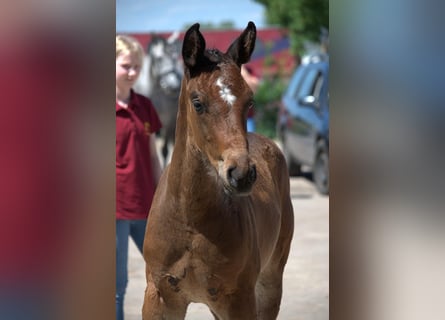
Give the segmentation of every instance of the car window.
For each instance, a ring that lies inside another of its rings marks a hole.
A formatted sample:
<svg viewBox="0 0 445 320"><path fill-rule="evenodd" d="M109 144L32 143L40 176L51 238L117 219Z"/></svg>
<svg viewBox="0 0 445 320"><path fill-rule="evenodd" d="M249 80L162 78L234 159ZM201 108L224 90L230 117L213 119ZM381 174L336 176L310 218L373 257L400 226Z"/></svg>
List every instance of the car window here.
<svg viewBox="0 0 445 320"><path fill-rule="evenodd" d="M328 83L326 80L326 84L323 87L320 98L321 103L326 107L329 108L329 94Z"/></svg>
<svg viewBox="0 0 445 320"><path fill-rule="evenodd" d="M299 101L303 98L307 96L314 96L320 103L313 105L325 105L328 103L327 98L328 91L327 84L328 80L320 65L302 65L298 67L293 76L290 82L286 91L285 96L290 101Z"/></svg>
<svg viewBox="0 0 445 320"><path fill-rule="evenodd" d="M299 67L295 72L295 73L290 82L288 88L288 95L291 97L296 98L298 94L302 82L302 78L304 78L305 68Z"/></svg>
<svg viewBox="0 0 445 320"><path fill-rule="evenodd" d="M323 85L324 79L323 74L320 72L318 72L317 77L316 77L312 92L312 95L318 99L320 97L321 91Z"/></svg>
<svg viewBox="0 0 445 320"><path fill-rule="evenodd" d="M319 71L319 76L316 83L314 87L314 96L319 100L320 104L320 106L325 106L323 107L329 108L329 90L328 86L329 86L328 76L328 71L323 72Z"/></svg>
<svg viewBox="0 0 445 320"><path fill-rule="evenodd" d="M313 95L314 87L319 74L319 71L316 69L310 69L306 74L302 83L301 88L299 91L299 97L305 97L303 96Z"/></svg>

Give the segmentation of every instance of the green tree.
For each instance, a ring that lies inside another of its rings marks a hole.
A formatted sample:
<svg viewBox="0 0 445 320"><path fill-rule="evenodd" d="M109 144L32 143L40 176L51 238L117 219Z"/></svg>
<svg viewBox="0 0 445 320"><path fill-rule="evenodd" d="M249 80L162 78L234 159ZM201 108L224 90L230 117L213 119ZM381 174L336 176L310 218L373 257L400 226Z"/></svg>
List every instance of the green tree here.
<svg viewBox="0 0 445 320"><path fill-rule="evenodd" d="M329 25L329 0L253 0L265 6L266 10L266 19L268 24L281 26L288 29L291 42L291 48L293 54L304 55L304 41L312 41L319 42L321 27L328 29Z"/></svg>
<svg viewBox="0 0 445 320"><path fill-rule="evenodd" d="M281 98L286 86L286 81L278 74L274 77L264 77L254 96L255 104L255 120L257 124L257 132L270 138L275 139L276 137L276 129L278 118L278 111Z"/></svg>

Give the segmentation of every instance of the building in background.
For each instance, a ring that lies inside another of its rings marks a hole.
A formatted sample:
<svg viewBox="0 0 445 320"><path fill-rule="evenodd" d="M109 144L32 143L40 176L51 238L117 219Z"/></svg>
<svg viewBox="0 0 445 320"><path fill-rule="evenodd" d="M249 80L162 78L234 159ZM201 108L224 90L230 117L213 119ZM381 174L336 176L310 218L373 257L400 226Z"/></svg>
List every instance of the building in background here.
<svg viewBox="0 0 445 320"><path fill-rule="evenodd" d="M271 77L278 75L286 78L290 76L296 67L298 59L290 51L290 45L286 30L281 28L266 28L257 30L257 37L255 49L248 64L255 74L262 78L267 77ZM224 52L239 34L240 30L230 29L232 30L203 30L201 31L206 40L206 44L207 48L216 48ZM145 49L154 33L128 33L132 36L139 40ZM155 33L166 38L172 37L173 31L166 33ZM182 41L185 32L179 32L178 38Z"/></svg>

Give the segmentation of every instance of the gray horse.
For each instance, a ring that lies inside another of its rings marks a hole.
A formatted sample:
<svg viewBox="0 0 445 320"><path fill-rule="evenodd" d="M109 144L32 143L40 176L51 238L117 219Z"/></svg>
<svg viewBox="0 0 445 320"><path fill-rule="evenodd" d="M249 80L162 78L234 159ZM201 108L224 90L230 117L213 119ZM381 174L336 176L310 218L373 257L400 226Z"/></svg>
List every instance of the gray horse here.
<svg viewBox="0 0 445 320"><path fill-rule="evenodd" d="M164 167L167 165L169 157L169 145L174 143L177 109L178 111L178 101L182 76L182 65L180 59L179 60L181 44L178 38L178 33L175 33L167 39L155 34L152 37L150 42L147 47L140 76L134 88L138 92L149 97L153 103L157 111L162 123L162 128L159 134L163 141L161 152L162 154Z"/></svg>

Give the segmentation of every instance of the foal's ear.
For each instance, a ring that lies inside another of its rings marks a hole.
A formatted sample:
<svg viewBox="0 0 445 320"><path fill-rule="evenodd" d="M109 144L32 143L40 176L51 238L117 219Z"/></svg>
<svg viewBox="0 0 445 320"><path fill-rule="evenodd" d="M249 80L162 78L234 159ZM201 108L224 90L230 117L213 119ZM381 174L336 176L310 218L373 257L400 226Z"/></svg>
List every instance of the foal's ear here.
<svg viewBox="0 0 445 320"><path fill-rule="evenodd" d="M231 44L226 53L232 57L232 58L237 64L239 66L248 62L253 51L255 46L256 36L256 27L254 23L250 21L246 28L238 38Z"/></svg>
<svg viewBox="0 0 445 320"><path fill-rule="evenodd" d="M184 37L182 51L182 55L184 63L187 68L192 69L197 64L198 60L202 58L204 54L206 44L204 39L202 35L199 30L200 24L196 23L190 27L187 31Z"/></svg>

